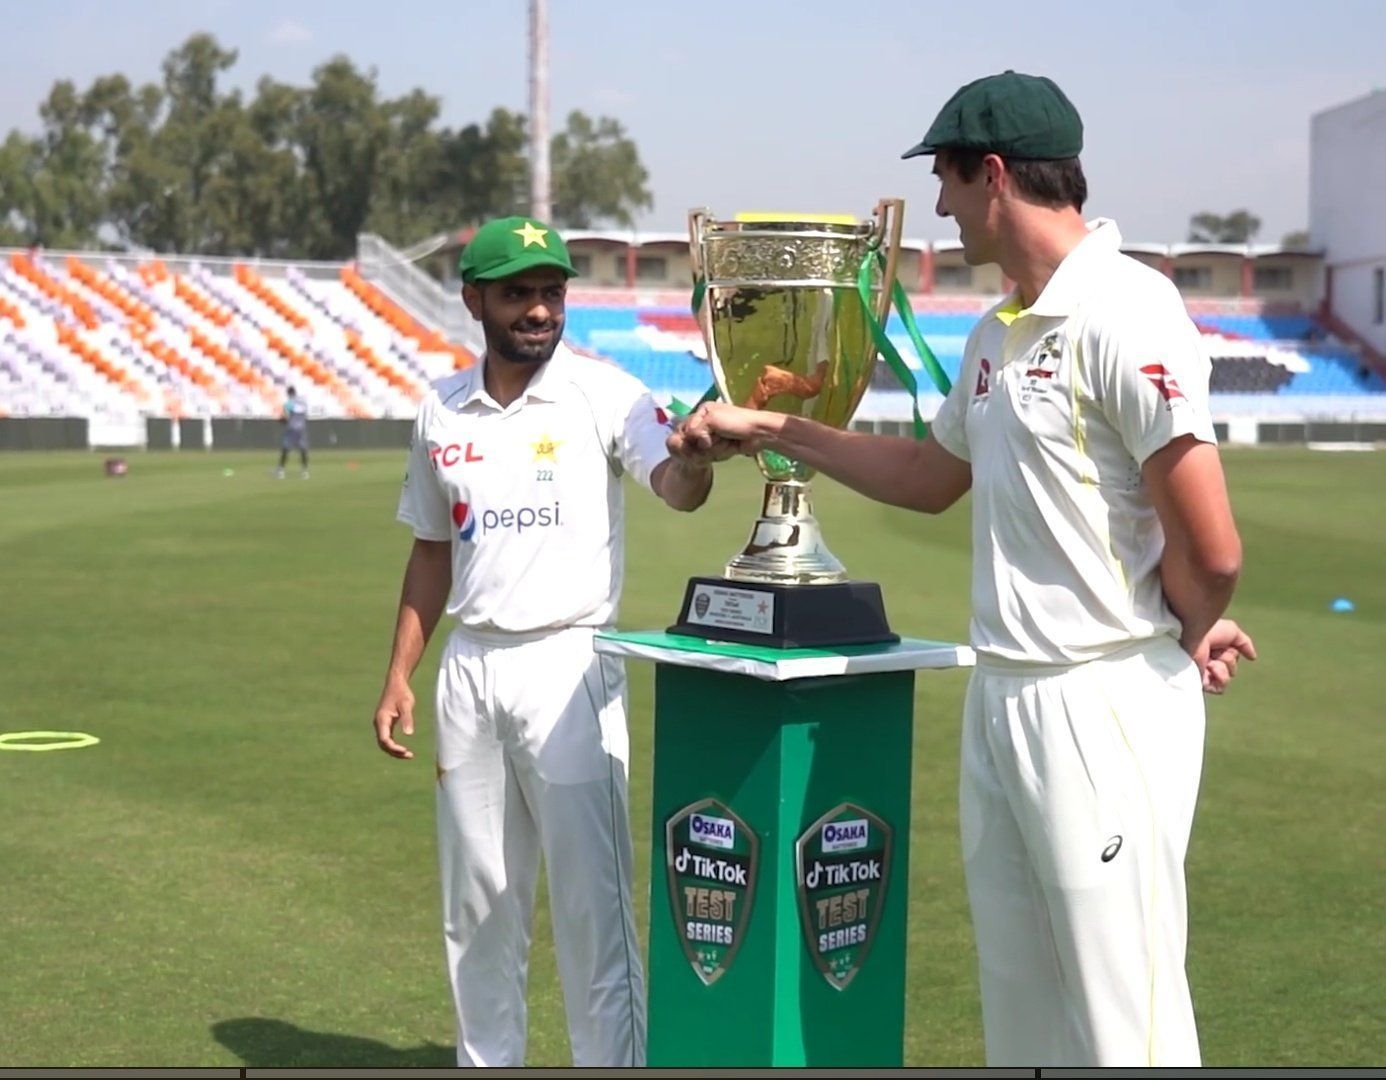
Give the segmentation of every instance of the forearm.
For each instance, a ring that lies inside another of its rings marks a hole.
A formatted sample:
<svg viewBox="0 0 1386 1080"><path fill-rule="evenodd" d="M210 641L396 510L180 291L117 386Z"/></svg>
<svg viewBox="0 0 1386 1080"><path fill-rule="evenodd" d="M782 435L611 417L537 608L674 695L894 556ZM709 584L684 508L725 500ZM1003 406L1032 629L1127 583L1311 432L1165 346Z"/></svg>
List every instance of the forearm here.
<svg viewBox="0 0 1386 1080"><path fill-rule="evenodd" d="M1165 536L1160 566L1161 582L1168 604L1182 623L1181 640L1190 651L1201 642L1230 602L1242 565L1241 543L1232 516L1216 446L1187 435L1179 437L1147 459L1141 471Z"/></svg>
<svg viewBox="0 0 1386 1080"><path fill-rule="evenodd" d="M1239 575L1240 563L1217 566L1195 558L1185 545L1167 544L1160 566L1161 583L1168 604L1181 623L1181 641L1188 649L1197 645L1225 612L1232 598Z"/></svg>
<svg viewBox="0 0 1386 1080"><path fill-rule="evenodd" d="M661 467L658 482L658 494L671 508L681 511L693 511L704 504L712 487L713 472L710 464L693 462L672 457Z"/></svg>
<svg viewBox="0 0 1386 1080"><path fill-rule="evenodd" d="M406 568L401 594L387 678L408 681L419 662L444 609L451 582L450 544L416 540Z"/></svg>
<svg viewBox="0 0 1386 1080"><path fill-rule="evenodd" d="M958 477L942 484L942 477L927 459L926 443L909 438L844 431L795 416L785 416L772 423L776 432L765 440L766 447L808 465L873 500L923 512L937 513L951 505L966 489L966 484L958 491Z"/></svg>

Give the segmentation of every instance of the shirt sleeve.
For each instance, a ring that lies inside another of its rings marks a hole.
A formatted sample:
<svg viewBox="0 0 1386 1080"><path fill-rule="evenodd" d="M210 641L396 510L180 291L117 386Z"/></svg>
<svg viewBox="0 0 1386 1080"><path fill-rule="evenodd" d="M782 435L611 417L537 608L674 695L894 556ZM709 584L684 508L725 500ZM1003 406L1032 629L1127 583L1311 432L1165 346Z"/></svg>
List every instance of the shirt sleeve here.
<svg viewBox="0 0 1386 1080"><path fill-rule="evenodd" d="M411 526L417 539L432 541L450 541L452 537L451 518L448 500L431 463L426 435L430 400L426 398L420 409L415 421L408 454L407 466L397 509L397 520Z"/></svg>
<svg viewBox="0 0 1386 1080"><path fill-rule="evenodd" d="M1101 409L1136 462L1142 465L1150 456L1176 438L1190 433L1202 442L1216 443L1208 401L1210 362L1202 346L1201 335L1188 316L1181 299L1171 291L1171 295L1151 299L1136 310L1121 313L1088 330L1086 346L1091 351L1095 388L1101 396Z"/></svg>
<svg viewBox="0 0 1386 1080"><path fill-rule="evenodd" d="M969 337L959 375L930 425L930 433L939 444L952 455L966 462L971 461L966 431L967 409L978 379L973 360L973 338Z"/></svg>
<svg viewBox="0 0 1386 1080"><path fill-rule="evenodd" d="M614 395L615 423L613 449L622 467L643 486L650 488L650 475L658 465L669 458L666 442L674 422L668 411L657 405L648 389L637 379L628 376L620 380L621 391Z"/></svg>

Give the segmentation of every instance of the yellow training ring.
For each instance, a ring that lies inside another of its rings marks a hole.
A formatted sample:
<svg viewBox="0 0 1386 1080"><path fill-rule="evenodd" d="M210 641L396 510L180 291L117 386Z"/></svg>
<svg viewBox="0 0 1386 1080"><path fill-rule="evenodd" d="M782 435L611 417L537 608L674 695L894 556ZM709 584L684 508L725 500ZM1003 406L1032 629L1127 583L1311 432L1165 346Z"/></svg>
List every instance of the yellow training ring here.
<svg viewBox="0 0 1386 1080"><path fill-rule="evenodd" d="M101 742L98 737L86 733L74 732L30 731L0 734L0 750L19 751L46 751L81 748L91 746Z"/></svg>

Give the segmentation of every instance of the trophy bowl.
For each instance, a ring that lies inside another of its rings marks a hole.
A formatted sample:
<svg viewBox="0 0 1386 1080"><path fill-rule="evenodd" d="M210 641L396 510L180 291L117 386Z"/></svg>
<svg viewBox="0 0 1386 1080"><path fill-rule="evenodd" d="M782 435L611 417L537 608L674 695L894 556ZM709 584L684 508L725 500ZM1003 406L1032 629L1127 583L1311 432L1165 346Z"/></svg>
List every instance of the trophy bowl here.
<svg viewBox="0 0 1386 1080"><path fill-rule="evenodd" d="M689 213L691 264L703 291L695 310L720 396L732 404L805 417L839 428L846 428L869 384L878 357L872 322L884 323L898 257L903 216L902 199L880 200L871 218L742 214L731 220L717 220L705 209ZM768 450L757 455L757 464L766 482L761 510L746 547L727 564L724 577L695 577L689 581L678 620L668 632L780 648L873 644L900 640L889 629L878 584L849 580L841 563L828 549L813 511L810 489L811 467Z"/></svg>
<svg viewBox="0 0 1386 1080"><path fill-rule="evenodd" d="M839 428L846 428L870 382L878 358L868 315L885 322L900 245L904 201L883 198L868 221L840 215L804 217L755 213L718 221L706 209L689 212L690 248L694 274L706 284L697 315L721 398L736 405L802 416ZM761 452L756 461L766 483L761 515L745 548L726 565L725 577L737 581L814 585L846 582L845 568L826 546L812 508L809 466L772 452ZM859 284L864 278L868 300L864 300Z"/></svg>

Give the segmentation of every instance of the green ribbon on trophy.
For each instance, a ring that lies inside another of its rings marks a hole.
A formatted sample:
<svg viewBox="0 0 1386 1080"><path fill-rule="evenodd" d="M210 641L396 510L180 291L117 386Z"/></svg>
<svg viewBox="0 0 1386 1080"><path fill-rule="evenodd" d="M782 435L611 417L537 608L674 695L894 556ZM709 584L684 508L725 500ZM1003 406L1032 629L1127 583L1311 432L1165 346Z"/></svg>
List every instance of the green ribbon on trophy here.
<svg viewBox="0 0 1386 1080"><path fill-rule="evenodd" d="M857 285L873 339L879 353L911 398L915 439L923 439L927 433L927 425L922 419L917 406L918 384L912 371L903 359L872 310L871 295L873 265L885 272L885 260L878 248L873 248L863 259L857 278ZM903 286L896 280L891 283L891 295L895 309L925 370L936 389L946 398L951 389L951 382L919 329ZM715 381L691 409L675 396L670 403L671 411L680 416L686 415L699 405L716 399L720 396ZM700 275L695 281L691 297L691 309L696 317L706 294L706 279Z"/></svg>

